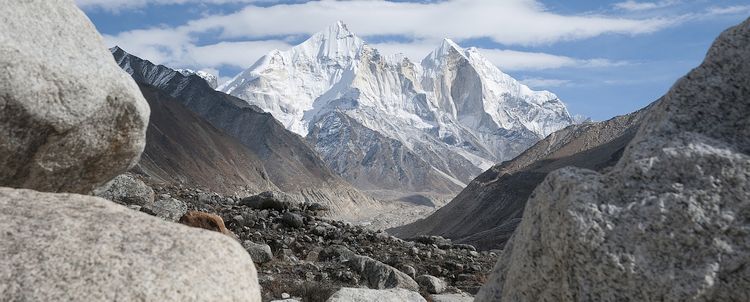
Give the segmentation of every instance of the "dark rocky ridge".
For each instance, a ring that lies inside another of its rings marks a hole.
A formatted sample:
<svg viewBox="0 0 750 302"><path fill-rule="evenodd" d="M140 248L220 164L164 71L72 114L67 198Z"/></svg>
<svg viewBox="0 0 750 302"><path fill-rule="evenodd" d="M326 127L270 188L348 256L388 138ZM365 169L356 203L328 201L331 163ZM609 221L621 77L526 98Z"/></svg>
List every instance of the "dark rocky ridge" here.
<svg viewBox="0 0 750 302"><path fill-rule="evenodd" d="M213 89L201 78L195 75L185 76L176 71L161 65L155 65L150 62L131 55L116 46L111 51L119 65L138 83L151 86L170 96L192 112L229 136L255 155L264 166L254 169L265 172L269 181L284 192L295 194L308 201L323 203L330 206L334 215L343 219L359 219L367 215L367 209L379 207L379 203L370 197L360 192L344 181L331 171L318 156L314 150L299 136L287 130L269 114L241 100ZM152 163L158 166L170 166L177 163L167 161ZM222 175L205 175L204 177L219 177Z"/></svg>
<svg viewBox="0 0 750 302"><path fill-rule="evenodd" d="M600 171L614 165L621 156L624 148L631 140L638 128L642 117L650 106L636 112L601 122L572 125L554 133L539 142L512 160L501 163L484 172L474 180L451 202L428 217L407 225L390 229L389 232L403 238L410 238L423 234L440 235L460 243L472 244L481 249L500 249L510 237L520 222L527 199L538 184L542 182L548 173L562 167L573 166Z"/></svg>

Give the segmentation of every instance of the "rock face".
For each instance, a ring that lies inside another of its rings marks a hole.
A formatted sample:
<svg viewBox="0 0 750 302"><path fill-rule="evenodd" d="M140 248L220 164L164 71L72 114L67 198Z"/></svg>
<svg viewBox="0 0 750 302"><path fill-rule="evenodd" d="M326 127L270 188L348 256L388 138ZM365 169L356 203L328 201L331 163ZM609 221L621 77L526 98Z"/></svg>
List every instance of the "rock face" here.
<svg viewBox="0 0 750 302"><path fill-rule="evenodd" d="M419 293L403 289L397 289L379 290L359 288L342 288L327 300L329 302L427 302Z"/></svg>
<svg viewBox="0 0 750 302"><path fill-rule="evenodd" d="M493 275L477 296L477 301L600 301L604 300L673 301L747 301L750 297L750 221L750 110L750 19L722 33L708 52L703 64L678 81L648 115L638 133L612 171L603 174L583 169L567 168L551 173L532 195L516 234L508 243L495 268Z"/></svg>
<svg viewBox="0 0 750 302"><path fill-rule="evenodd" d="M94 195L123 204L144 206L154 202L154 191L142 181L131 175L126 173L118 176L101 187L94 190Z"/></svg>
<svg viewBox="0 0 750 302"><path fill-rule="evenodd" d="M100 198L71 194L52 194L20 189L0 188L0 242L0 294L3 298L13 301L65 301L85 299L91 301L164 301L168 300L191 301L261 301L256 271L250 257L237 242L220 234L168 223L156 218L134 211Z"/></svg>
<svg viewBox="0 0 750 302"><path fill-rule="evenodd" d="M635 135L645 114L651 109L652 105L636 112L601 122L573 125L551 134L512 160L501 163L484 172L470 183L464 190L449 203L426 218L410 224L390 229L388 232L403 238L413 238L422 234L440 235L454 240L459 243L468 243L482 250L502 248L520 222L527 201L532 192L549 172L567 166L573 166L600 171L607 169L614 165L621 156L625 147Z"/></svg>
<svg viewBox="0 0 750 302"><path fill-rule="evenodd" d="M42 191L87 193L125 171L136 163L145 143L145 133L148 122L149 108L133 81L113 62L95 28L81 11L70 1L10 1L0 6L0 13L4 20L0 25L0 96L0 131L4 137L0 142L0 186L37 189Z"/></svg>

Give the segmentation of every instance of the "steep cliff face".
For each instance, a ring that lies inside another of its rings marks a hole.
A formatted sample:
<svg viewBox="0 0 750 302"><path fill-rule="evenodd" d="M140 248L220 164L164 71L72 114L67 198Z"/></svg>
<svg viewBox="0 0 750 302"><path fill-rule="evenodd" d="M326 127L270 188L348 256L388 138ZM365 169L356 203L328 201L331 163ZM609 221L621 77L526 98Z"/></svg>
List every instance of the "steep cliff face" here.
<svg viewBox="0 0 750 302"><path fill-rule="evenodd" d="M308 144L299 136L287 130L269 114L241 100L213 89L200 77L193 75L187 77L176 71L160 65L156 65L131 55L118 48L112 48L115 59L126 72L130 73L136 82L152 86L180 102L180 104L232 138L256 156L263 164L268 180L281 190L288 193L295 194L306 200L319 202L329 205L337 217L354 219L367 215L368 209L379 206L378 202L360 192L331 171Z"/></svg>
<svg viewBox="0 0 750 302"><path fill-rule="evenodd" d="M417 190L432 192L458 192L461 186L496 162L512 158L548 134L573 123L563 103L553 93L533 91L500 71L475 49L464 49L447 39L419 64L401 56L384 56L350 31L343 23L339 22L287 51L273 51L219 89L273 114L288 129L305 137L326 160L326 164L348 180L367 190L387 190L411 193ZM341 148L340 141L328 139L332 137L348 137L355 140L370 137L350 135L365 130L376 134L400 151L395 154L368 141L351 141L357 148ZM395 185L381 174L371 171L395 171L400 185ZM401 154L415 154L423 160L402 160ZM353 121L342 124L331 123L332 116ZM363 162L374 157L388 160ZM319 133L327 133L326 139L320 140ZM361 154L371 154L367 159Z"/></svg>
<svg viewBox="0 0 750 302"><path fill-rule="evenodd" d="M407 225L388 230L398 236L408 238L423 234L440 235L452 239L457 242L471 244L481 249L501 249L520 223L527 200L533 191L551 171L568 166L572 166L602 171L614 165L621 156L625 146L631 141L639 126L644 115L651 106L630 114L617 117L607 121L569 126L548 136L512 160L504 162L489 169L476 178L455 198L445 206L426 218Z"/></svg>

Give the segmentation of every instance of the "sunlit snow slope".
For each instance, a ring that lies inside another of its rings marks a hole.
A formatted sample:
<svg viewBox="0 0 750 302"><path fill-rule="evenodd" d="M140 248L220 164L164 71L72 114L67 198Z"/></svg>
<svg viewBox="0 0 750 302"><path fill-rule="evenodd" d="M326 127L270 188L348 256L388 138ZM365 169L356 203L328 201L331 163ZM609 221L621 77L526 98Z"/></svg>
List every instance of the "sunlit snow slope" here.
<svg viewBox="0 0 750 302"><path fill-rule="evenodd" d="M534 91L502 72L473 48L464 49L447 39L419 63L412 62L404 56L384 56L350 31L341 21L287 51L274 50L218 89L238 97L269 112L290 130L306 137L332 169L360 188L371 191L416 192L448 194L455 193L478 174L495 163L512 158L548 134L574 123L565 106L552 92Z"/></svg>

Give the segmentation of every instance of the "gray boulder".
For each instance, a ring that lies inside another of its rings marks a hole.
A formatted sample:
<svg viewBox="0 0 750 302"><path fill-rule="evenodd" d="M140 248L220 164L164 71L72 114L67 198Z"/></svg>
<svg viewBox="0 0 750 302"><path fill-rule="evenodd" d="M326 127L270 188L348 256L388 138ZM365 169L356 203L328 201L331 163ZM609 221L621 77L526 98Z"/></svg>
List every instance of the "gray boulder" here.
<svg viewBox="0 0 750 302"><path fill-rule="evenodd" d="M439 247L444 248L448 248L452 246L452 243L450 239L443 238L442 236L421 235L414 239L417 242L430 245L433 244Z"/></svg>
<svg viewBox="0 0 750 302"><path fill-rule="evenodd" d="M88 301L261 301L256 271L251 259L237 242L221 234L164 221L100 198L73 194L54 194L22 189L0 188L0 256L0 300L15 301L72 301L84 299Z"/></svg>
<svg viewBox="0 0 750 302"><path fill-rule="evenodd" d="M352 259L357 256L357 255L346 247L341 245L332 245L321 250L318 257L319 261L339 261L343 262Z"/></svg>
<svg viewBox="0 0 750 302"><path fill-rule="evenodd" d="M447 283L441 279L434 276L428 275L419 275L415 280L424 290L431 294L439 294L444 292L447 288Z"/></svg>
<svg viewBox="0 0 750 302"><path fill-rule="evenodd" d="M132 175L126 173L118 176L101 187L94 190L94 195L100 197L120 203L128 205L135 205L144 206L153 203L155 194L152 188L147 185L141 180L136 178Z"/></svg>
<svg viewBox="0 0 750 302"><path fill-rule="evenodd" d="M304 226L304 219L301 215L289 212L285 212L287 213L284 213L281 219L282 222L285 226L293 228L300 228Z"/></svg>
<svg viewBox="0 0 750 302"><path fill-rule="evenodd" d="M380 290L360 288L341 288L328 299L327 302L427 302L419 293L403 289L394 289Z"/></svg>
<svg viewBox="0 0 750 302"><path fill-rule="evenodd" d="M552 173L537 187L528 202L520 225L500 257L488 282L477 295L478 301L750 301L750 167L750 20L722 33L708 52L703 64L678 81L669 92L648 114L643 124L615 167L606 174L575 168L565 168Z"/></svg>
<svg viewBox="0 0 750 302"><path fill-rule="evenodd" d="M179 200L172 198L167 198L165 199L161 199L151 204L146 205L142 207L141 211L148 213L166 220L173 221L178 221L187 211L187 205L183 202Z"/></svg>
<svg viewBox="0 0 750 302"><path fill-rule="evenodd" d="M150 110L134 81L115 63L96 29L72 1L29 0L25 1L5 1L0 7L0 16L4 17L0 25L0 128L3 137L0 147L0 186L35 189L41 191L87 193L135 165L143 149Z"/></svg>
<svg viewBox="0 0 750 302"><path fill-rule="evenodd" d="M393 267L366 256L358 255L342 245L334 245L323 249L319 254L318 260L323 261L337 261L344 262L354 271L360 274L367 283L370 288L378 289L393 288L402 288L416 291L419 290L419 285L407 274Z"/></svg>
<svg viewBox="0 0 750 302"><path fill-rule="evenodd" d="M432 302L470 302L474 301L474 297L466 293L456 293L454 294L442 294L430 295L430 298Z"/></svg>
<svg viewBox="0 0 750 302"><path fill-rule="evenodd" d="M399 269L406 274L412 278L415 278L416 276L416 270L413 266L409 265L402 265Z"/></svg>
<svg viewBox="0 0 750 302"><path fill-rule="evenodd" d="M349 266L355 271L359 273L367 283L370 288L378 289L395 288L402 288L415 291L419 291L419 285L409 276L393 267L366 256L357 255L348 261Z"/></svg>
<svg viewBox="0 0 750 302"><path fill-rule="evenodd" d="M273 255L270 246L266 244L261 244L246 240L241 244L247 251L255 263L265 263L270 261L273 259Z"/></svg>
<svg viewBox="0 0 750 302"><path fill-rule="evenodd" d="M280 211L292 209L299 209L301 203L295 198L285 193L276 191L267 191L256 195L243 198L240 202L240 204L257 210L270 209Z"/></svg>

